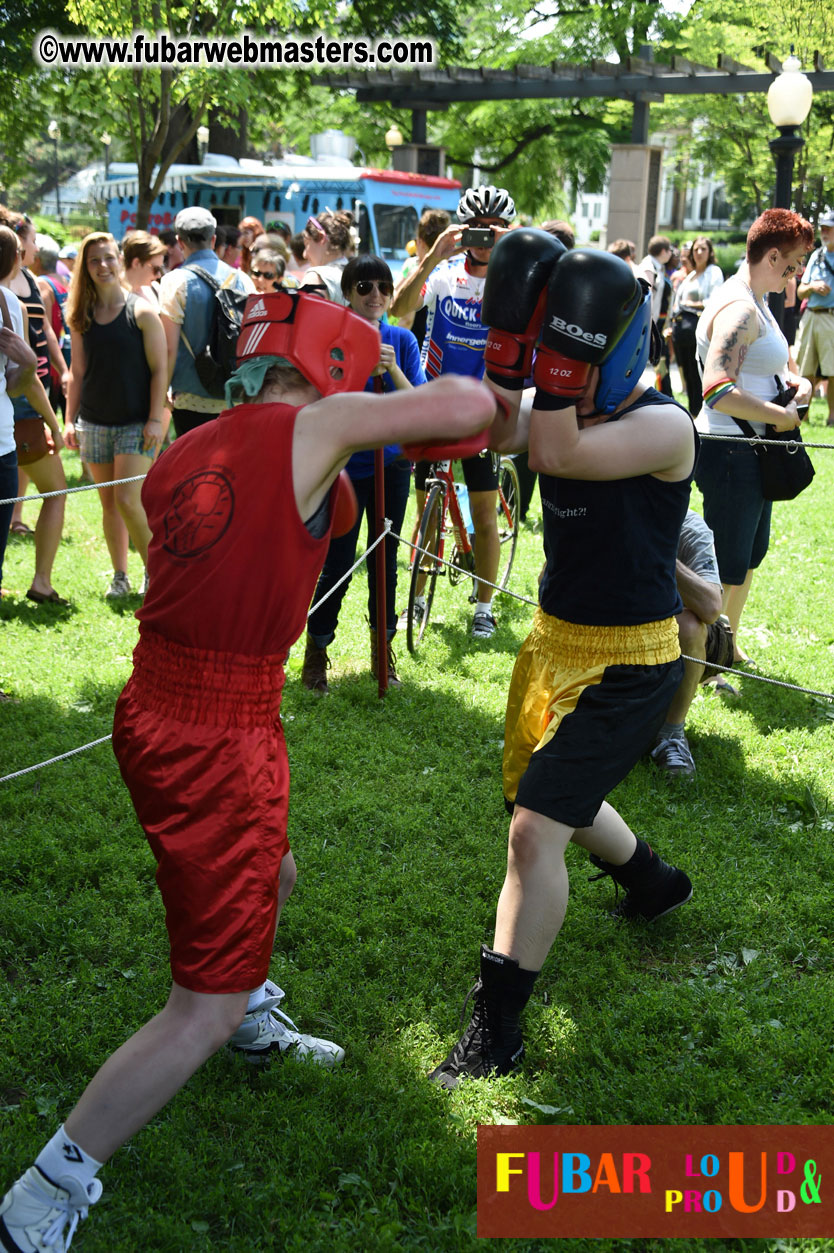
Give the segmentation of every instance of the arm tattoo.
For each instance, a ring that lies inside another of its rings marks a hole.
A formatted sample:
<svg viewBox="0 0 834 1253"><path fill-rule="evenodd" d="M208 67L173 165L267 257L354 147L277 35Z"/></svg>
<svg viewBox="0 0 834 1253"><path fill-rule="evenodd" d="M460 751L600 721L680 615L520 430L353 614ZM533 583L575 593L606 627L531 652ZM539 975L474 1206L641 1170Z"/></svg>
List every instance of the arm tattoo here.
<svg viewBox="0 0 834 1253"><path fill-rule="evenodd" d="M725 332L722 340L715 344L716 355L715 364L718 369L729 374L739 370L747 352L747 344L743 342L750 325L751 312L745 309L739 316L733 328Z"/></svg>

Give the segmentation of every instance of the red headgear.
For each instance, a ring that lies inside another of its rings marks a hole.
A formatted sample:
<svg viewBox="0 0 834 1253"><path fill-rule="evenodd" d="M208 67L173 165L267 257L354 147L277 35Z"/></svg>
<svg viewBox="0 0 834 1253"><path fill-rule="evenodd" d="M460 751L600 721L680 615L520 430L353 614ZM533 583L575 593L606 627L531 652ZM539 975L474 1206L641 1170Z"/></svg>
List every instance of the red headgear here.
<svg viewBox="0 0 834 1253"><path fill-rule="evenodd" d="M241 331L237 345L238 362L257 356L271 355L285 357L325 396L338 393L362 391L372 370L378 365L380 357L380 336L375 326L349 309L312 294L294 291L282 291L271 293L250 295L246 303Z"/></svg>

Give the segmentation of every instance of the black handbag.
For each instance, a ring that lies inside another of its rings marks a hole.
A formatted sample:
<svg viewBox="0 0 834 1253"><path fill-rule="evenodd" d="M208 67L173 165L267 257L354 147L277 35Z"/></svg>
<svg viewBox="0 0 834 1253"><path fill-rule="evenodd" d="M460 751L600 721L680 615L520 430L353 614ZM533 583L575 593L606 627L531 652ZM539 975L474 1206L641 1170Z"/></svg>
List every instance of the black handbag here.
<svg viewBox="0 0 834 1253"><path fill-rule="evenodd" d="M734 417L736 423L746 435L758 458L764 500L772 501L792 500L808 487L815 475L815 470L806 450L799 430L778 431L768 426L766 436L759 436L748 422ZM793 387L785 389L776 375L778 391L772 402L784 408L794 398L797 389ZM766 443L765 440L780 443Z"/></svg>

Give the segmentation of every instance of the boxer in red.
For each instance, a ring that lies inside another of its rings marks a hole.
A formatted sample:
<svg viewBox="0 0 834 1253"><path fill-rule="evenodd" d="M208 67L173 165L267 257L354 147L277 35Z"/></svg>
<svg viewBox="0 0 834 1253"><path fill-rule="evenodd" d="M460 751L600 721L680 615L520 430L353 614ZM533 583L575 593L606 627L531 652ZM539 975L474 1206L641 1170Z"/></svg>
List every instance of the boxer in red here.
<svg viewBox="0 0 834 1253"><path fill-rule="evenodd" d="M348 529L340 472L352 452L394 443L456 441L435 451L441 456L472 455L478 434L496 417L496 398L481 382L450 375L416 390L376 397L361 391L381 352L377 330L350 311L307 294L277 293L250 298L239 344L239 367L234 379L254 400L185 435L160 458L143 485L143 501L153 534L149 555L150 588L142 608L133 673L117 704L113 748L158 864L157 878L166 908L173 980L167 1005L106 1061L62 1126L0 1204L0 1246L12 1251L65 1250L80 1220L102 1192L96 1172L109 1157L171 1099L202 1063L228 1041L258 1057L277 1048L333 1065L343 1054L337 1046L286 1030L273 1012L278 990L267 979L279 901L279 876L287 845L288 764L279 713L285 655L301 631L333 529Z"/></svg>

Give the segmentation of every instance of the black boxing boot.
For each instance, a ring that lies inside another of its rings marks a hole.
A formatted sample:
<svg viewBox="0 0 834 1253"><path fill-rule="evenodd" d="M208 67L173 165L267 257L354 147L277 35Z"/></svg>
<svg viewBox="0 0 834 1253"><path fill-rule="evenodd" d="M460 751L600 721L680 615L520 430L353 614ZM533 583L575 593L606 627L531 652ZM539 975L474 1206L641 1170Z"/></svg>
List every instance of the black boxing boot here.
<svg viewBox="0 0 834 1253"><path fill-rule="evenodd" d="M608 862L594 854L590 854L590 860L601 872L595 879L608 875L627 891L625 897L617 903L611 912L613 916L651 921L672 911L690 900L693 893L692 883L686 873L666 863L643 841L638 838L636 851L628 862L619 866Z"/></svg>
<svg viewBox="0 0 834 1253"><path fill-rule="evenodd" d="M510 1073L520 1064L524 1050L519 1018L531 995L538 971L522 970L516 960L482 946L479 978L464 1002L464 1013L470 997L474 998L470 1022L460 1039L440 1065L428 1076L431 1081L448 1090L455 1088L462 1079L493 1078Z"/></svg>

